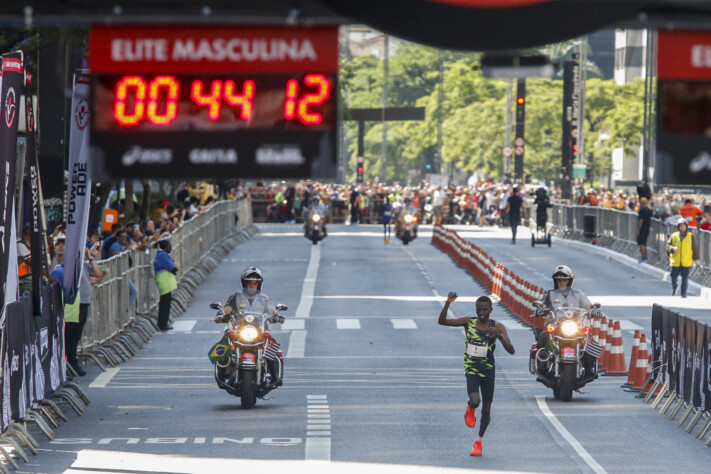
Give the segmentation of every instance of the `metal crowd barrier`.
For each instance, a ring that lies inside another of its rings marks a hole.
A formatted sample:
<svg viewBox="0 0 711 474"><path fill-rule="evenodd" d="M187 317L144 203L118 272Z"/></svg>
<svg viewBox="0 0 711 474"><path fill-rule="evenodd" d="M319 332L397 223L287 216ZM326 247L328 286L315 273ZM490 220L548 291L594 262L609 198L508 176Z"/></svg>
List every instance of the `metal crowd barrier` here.
<svg viewBox="0 0 711 474"><path fill-rule="evenodd" d="M632 257L640 258L639 247L636 241L638 220L637 213L597 207L554 204L549 222L552 232L564 238L593 241L597 244ZM666 241L669 234L676 231L676 226L667 227L657 219L653 219L647 243L648 249L648 263L662 269L668 270L669 266ZM698 245L701 264L693 268L689 278L705 286L711 286L711 232L691 228Z"/></svg>
<svg viewBox="0 0 711 474"><path fill-rule="evenodd" d="M347 219L349 215L349 200L333 199L328 202L328 223L344 223ZM262 198L258 198L252 197L252 202L253 222L269 222L269 215L268 202ZM381 224L381 214L376 208L375 202L371 202L361 210L362 223L377 224ZM294 210L295 222L303 222L303 210Z"/></svg>
<svg viewBox="0 0 711 474"><path fill-rule="evenodd" d="M157 305L159 294L154 280L153 263L157 249L152 246L148 251L127 251L98 263L101 269L109 268L109 274L98 284L93 287L90 309L90 315L83 332L80 348L83 352L92 350L118 337L123 330L139 322L140 316L148 316ZM203 213L183 223L182 227L173 232L170 237L172 247L171 256L180 270L177 275L179 287L185 276L200 263L211 250L225 239L251 226L252 220L251 211L248 200L239 201L222 201L215 204ZM133 283L137 290L137 296L133 307L129 305L129 281Z"/></svg>

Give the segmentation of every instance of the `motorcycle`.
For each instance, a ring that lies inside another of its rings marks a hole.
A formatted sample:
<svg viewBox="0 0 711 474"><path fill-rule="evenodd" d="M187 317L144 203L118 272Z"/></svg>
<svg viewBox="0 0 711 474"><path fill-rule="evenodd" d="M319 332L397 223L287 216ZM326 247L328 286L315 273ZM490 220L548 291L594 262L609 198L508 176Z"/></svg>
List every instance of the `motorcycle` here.
<svg viewBox="0 0 711 474"><path fill-rule="evenodd" d="M396 237L402 241L404 245L407 245L417 237L418 224L418 220L417 216L405 210L398 215L399 224L396 228Z"/></svg>
<svg viewBox="0 0 711 474"><path fill-rule="evenodd" d="M281 385L284 358L276 343L271 337L267 323L270 315L266 314L244 313L230 313L229 322L231 328L226 331L225 337L227 341L228 347L223 349L221 358L217 359L215 363L215 379L219 388L225 390L230 394L241 398L241 406L246 409L254 407L258 398L262 398L272 390ZM211 308L218 311L218 317L224 317L223 307L218 301L210 304ZM279 374L271 374L267 359L276 360ZM280 304L276 306L276 311L284 311L288 309L286 305ZM215 346L219 355L220 342Z"/></svg>
<svg viewBox="0 0 711 474"><path fill-rule="evenodd" d="M571 401L573 391L578 390L598 377L598 359L602 354L602 347L593 338L591 332L591 317L599 317L599 303L594 304L593 310L589 311L581 308L563 307L553 310L542 309L542 302L537 301L532 304L536 309L535 316L540 317L547 317L552 311L553 316L552 322L548 322L543 330L547 331L551 337L546 347L537 349L536 344L531 347L529 366L531 374L539 376L535 379L547 387L552 389L555 399L567 402ZM587 355L590 366L587 372L584 367L583 359Z"/></svg>
<svg viewBox="0 0 711 474"><path fill-rule="evenodd" d="M312 241L313 245L317 245L319 241L324 239L326 236L326 224L324 216L319 212L315 211L310 214L308 221L309 223L305 231L305 237Z"/></svg>

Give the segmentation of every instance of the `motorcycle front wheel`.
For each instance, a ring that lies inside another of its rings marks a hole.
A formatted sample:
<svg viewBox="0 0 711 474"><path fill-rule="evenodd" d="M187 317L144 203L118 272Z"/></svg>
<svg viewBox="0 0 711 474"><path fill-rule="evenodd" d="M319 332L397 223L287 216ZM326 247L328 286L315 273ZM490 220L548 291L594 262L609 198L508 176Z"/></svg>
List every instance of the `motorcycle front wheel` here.
<svg viewBox="0 0 711 474"><path fill-rule="evenodd" d="M560 399L565 402L568 402L572 400L572 395L574 386L576 379L576 368L575 364L562 364L562 372L560 382Z"/></svg>
<svg viewBox="0 0 711 474"><path fill-rule="evenodd" d="M256 372L247 370L243 372L241 391L241 405L243 409L248 409L254 407L256 403Z"/></svg>

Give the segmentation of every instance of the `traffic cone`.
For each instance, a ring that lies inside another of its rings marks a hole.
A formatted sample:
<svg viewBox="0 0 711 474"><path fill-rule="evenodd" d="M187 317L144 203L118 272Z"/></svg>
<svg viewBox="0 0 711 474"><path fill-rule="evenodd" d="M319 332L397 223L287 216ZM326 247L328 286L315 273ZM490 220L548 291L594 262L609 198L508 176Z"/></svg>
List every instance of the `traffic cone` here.
<svg viewBox="0 0 711 474"><path fill-rule="evenodd" d="M634 381L634 374L635 368L640 339L640 334L639 330L635 330L633 346L628 370L628 378L626 383L620 387L629 387L633 385Z"/></svg>
<svg viewBox="0 0 711 474"><path fill-rule="evenodd" d="M607 327L607 320L604 315L600 324L599 335L599 339L598 341L603 350L603 353L598 362L598 366L601 371L604 371L604 365L607 353L606 351Z"/></svg>
<svg viewBox="0 0 711 474"><path fill-rule="evenodd" d="M599 343L600 333L600 319L596 318L593 318L592 327L592 333L593 339L594 341Z"/></svg>
<svg viewBox="0 0 711 474"><path fill-rule="evenodd" d="M614 321L610 319L607 325L606 343L605 350L605 357L604 370L606 371L609 369L611 352L612 347L612 343L614 328Z"/></svg>
<svg viewBox="0 0 711 474"><path fill-rule="evenodd" d="M612 336L612 340L610 344L610 350L609 357L606 361L607 365L607 371L605 375L627 375L625 368L624 351L620 323L619 321L615 321Z"/></svg>
<svg viewBox="0 0 711 474"><path fill-rule="evenodd" d="M640 391L647 380L648 374L647 375L648 361L649 357L646 339L646 335L642 333L640 338L640 342L637 357L634 380L631 390Z"/></svg>

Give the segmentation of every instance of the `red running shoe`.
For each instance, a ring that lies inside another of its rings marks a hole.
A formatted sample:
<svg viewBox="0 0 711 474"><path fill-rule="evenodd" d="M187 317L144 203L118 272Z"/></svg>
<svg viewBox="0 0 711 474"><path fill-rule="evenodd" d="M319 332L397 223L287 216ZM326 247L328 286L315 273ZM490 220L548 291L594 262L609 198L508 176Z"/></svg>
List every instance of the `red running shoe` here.
<svg viewBox="0 0 711 474"><path fill-rule="evenodd" d="M471 450L470 456L482 456L482 441L475 441L473 447L472 452Z"/></svg>
<svg viewBox="0 0 711 474"><path fill-rule="evenodd" d="M467 404L464 420L466 425L470 428L474 428L476 424L475 410L470 407L468 403Z"/></svg>

